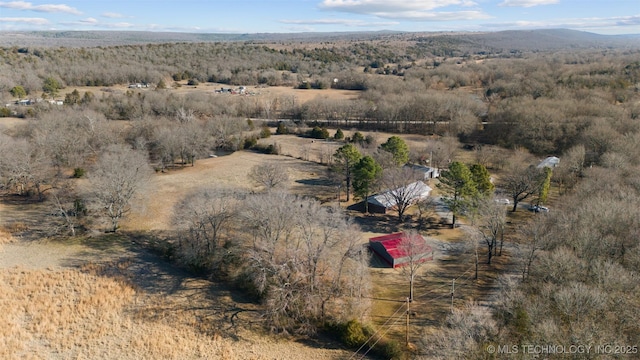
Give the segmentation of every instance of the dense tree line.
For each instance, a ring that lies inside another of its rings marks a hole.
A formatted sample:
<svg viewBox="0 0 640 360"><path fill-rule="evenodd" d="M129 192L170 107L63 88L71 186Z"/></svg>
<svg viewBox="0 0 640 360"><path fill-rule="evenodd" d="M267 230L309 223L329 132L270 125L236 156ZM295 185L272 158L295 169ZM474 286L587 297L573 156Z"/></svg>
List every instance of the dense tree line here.
<svg viewBox="0 0 640 360"><path fill-rule="evenodd" d="M336 88L361 90L357 100L334 100L322 97L303 104L290 96L280 96L267 99L218 97L203 94L184 97L161 91L129 92L122 94L94 91L69 97L67 105L93 108L111 119L138 119L151 114L171 116L181 107L194 111L196 115L283 118L310 123L322 120L324 126L459 136L464 140L513 147L524 147L537 154L560 153L580 143L585 145L589 162L596 162L613 145L615 137L637 132L634 121L640 114L637 101L640 84L640 67L635 50L618 50L535 53L509 58L487 54L446 59L442 57L436 65L431 60L418 57L408 49L398 48L396 59L382 50L375 52L363 42L341 47L287 48L265 45L233 43L163 44L85 48L2 49L0 70L3 97L37 97L44 93L54 96L59 88L84 85L99 86L137 82L156 84L172 79L245 85L256 84L298 86L301 82L330 84ZM368 74L357 67L374 61L404 66L401 74ZM47 109L30 109L24 116L32 116Z"/></svg>

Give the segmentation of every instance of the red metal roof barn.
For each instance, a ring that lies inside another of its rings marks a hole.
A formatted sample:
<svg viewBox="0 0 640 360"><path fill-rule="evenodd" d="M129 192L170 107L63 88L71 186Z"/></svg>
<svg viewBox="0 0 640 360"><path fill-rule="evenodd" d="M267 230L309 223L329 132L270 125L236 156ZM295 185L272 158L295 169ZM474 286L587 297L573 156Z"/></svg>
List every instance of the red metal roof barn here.
<svg viewBox="0 0 640 360"><path fill-rule="evenodd" d="M401 232L382 236L370 238L369 243L370 248L387 263L394 268L400 267L406 265L412 261L417 262L423 262L433 259L433 252L431 247L427 244L425 239L420 234L412 234L410 239L406 233Z"/></svg>

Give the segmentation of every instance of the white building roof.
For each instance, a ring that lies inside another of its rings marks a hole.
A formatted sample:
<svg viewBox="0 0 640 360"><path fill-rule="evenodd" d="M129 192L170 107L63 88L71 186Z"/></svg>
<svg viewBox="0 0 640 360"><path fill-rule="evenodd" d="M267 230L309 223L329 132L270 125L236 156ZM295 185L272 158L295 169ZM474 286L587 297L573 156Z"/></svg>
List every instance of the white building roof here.
<svg viewBox="0 0 640 360"><path fill-rule="evenodd" d="M369 203L387 208L391 208L395 206L398 198L407 198L414 202L427 197L433 189L421 181L416 181L406 186L375 195L369 198Z"/></svg>
<svg viewBox="0 0 640 360"><path fill-rule="evenodd" d="M560 160L558 157L552 156L550 157L548 157L538 164L537 167L541 169L545 167L553 168L559 165Z"/></svg>

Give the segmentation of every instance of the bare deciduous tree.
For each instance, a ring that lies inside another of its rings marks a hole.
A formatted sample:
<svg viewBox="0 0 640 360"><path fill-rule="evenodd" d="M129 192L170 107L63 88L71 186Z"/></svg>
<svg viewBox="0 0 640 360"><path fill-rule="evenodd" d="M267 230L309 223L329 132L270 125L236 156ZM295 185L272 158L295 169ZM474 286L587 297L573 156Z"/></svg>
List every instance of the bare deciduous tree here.
<svg viewBox="0 0 640 360"><path fill-rule="evenodd" d="M416 277L419 273L419 270L425 265L426 261L433 258L433 253L423 237L418 233L414 231L407 231L398 245L398 249L404 256L406 260L406 264L400 268L400 272L409 280L409 302L413 301L414 295L414 286Z"/></svg>
<svg viewBox="0 0 640 360"><path fill-rule="evenodd" d="M421 176L419 173L408 167L399 167L387 169L383 172L383 176L381 182L385 188L390 189L382 194L382 195L388 203L392 205L393 210L398 214L398 221L403 223L405 214L408 208L417 202L421 199L424 191L424 183L420 182Z"/></svg>
<svg viewBox="0 0 640 360"><path fill-rule="evenodd" d="M513 205L512 212L516 212L518 203L531 196L538 194L543 180L543 172L534 166L520 163L514 163L509 168L501 180L501 187L507 195L508 194L513 201Z"/></svg>
<svg viewBox="0 0 640 360"><path fill-rule="evenodd" d="M87 190L88 203L97 209L99 214L107 218L110 223L109 231L114 232L118 230L120 220L131 210L131 203L136 195L140 194L147 184L151 175L151 171L145 154L135 151L124 145L116 144L107 148L88 175L89 182Z"/></svg>
<svg viewBox="0 0 640 360"><path fill-rule="evenodd" d="M473 302L469 302L461 309L454 309L452 314L448 316L446 321L447 325L441 328L435 333L427 336L422 339L422 346L424 351L430 354L429 358L483 358L486 353L485 345L496 339L498 334L498 328L495 322L492 318L490 310Z"/></svg>
<svg viewBox="0 0 640 360"><path fill-rule="evenodd" d="M44 191L48 188L47 184L53 177L53 170L48 156L39 148L25 139L13 139L0 133L0 150L3 154L0 158L0 179L5 186L10 188L14 187L19 195L27 195L34 190L40 201L44 200Z"/></svg>
<svg viewBox="0 0 640 360"><path fill-rule="evenodd" d="M263 186L268 191L286 186L289 179L288 171L284 166L279 163L273 162L261 164L252 167L248 176L253 182L260 186Z"/></svg>
<svg viewBox="0 0 640 360"><path fill-rule="evenodd" d="M583 171L585 166L584 161L585 163L586 150L583 145L578 145L571 148L564 153L562 157L562 160L556 169L554 169L554 175L560 184L561 189L568 190L574 187L581 176L583 176Z"/></svg>
<svg viewBox="0 0 640 360"><path fill-rule="evenodd" d="M334 318L340 315L339 304L355 306L367 290L365 272L366 260L354 228L339 209L323 207L319 203L279 192L251 195L244 203L243 215L248 243L245 255L247 275L259 295L264 299L266 306L266 315L275 329L286 331L293 329L306 332L325 320L328 315ZM355 278L351 276L352 272L360 275Z"/></svg>
<svg viewBox="0 0 640 360"><path fill-rule="evenodd" d="M198 268L212 268L221 258L220 249L224 247L227 237L227 233L233 218L237 215L239 195L233 189L217 188L202 188L191 193L176 206L174 220L180 231L179 250L185 262Z"/></svg>
<svg viewBox="0 0 640 360"><path fill-rule="evenodd" d="M534 220L521 230L520 237L521 239L519 251L522 263L522 280L526 281L531 272L534 263L540 252L546 248L549 241L548 239L550 235L548 220L546 217L536 217Z"/></svg>
<svg viewBox="0 0 640 360"><path fill-rule="evenodd" d="M481 238L485 243L487 247L487 264L491 264L492 256L497 255L498 241L503 238L504 229L506 222L506 216L504 206L488 199L480 203L478 208L479 214L478 230ZM501 247L500 254L502 251L502 245Z"/></svg>
<svg viewBox="0 0 640 360"><path fill-rule="evenodd" d="M76 229L79 225L81 217L87 212L83 202L78 195L75 186L71 179L58 177L52 184L52 188L50 192L51 207L53 212L61 221L54 221L55 224L53 230L54 233L59 233L62 229L66 229L71 236L76 236Z"/></svg>
<svg viewBox="0 0 640 360"><path fill-rule="evenodd" d="M428 142L422 153L422 158L431 162L427 165L437 168L442 168L447 167L449 163L455 156L458 150L458 142L456 138L450 137L444 137L437 140Z"/></svg>

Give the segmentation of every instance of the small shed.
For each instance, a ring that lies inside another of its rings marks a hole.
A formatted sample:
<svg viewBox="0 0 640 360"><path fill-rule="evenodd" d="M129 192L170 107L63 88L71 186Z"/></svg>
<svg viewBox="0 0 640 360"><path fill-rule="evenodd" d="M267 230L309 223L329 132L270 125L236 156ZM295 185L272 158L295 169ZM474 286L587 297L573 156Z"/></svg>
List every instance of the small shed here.
<svg viewBox="0 0 640 360"><path fill-rule="evenodd" d="M440 177L440 173L438 169L433 167L426 166L414 164L406 164L404 166L418 173L422 174L424 180Z"/></svg>
<svg viewBox="0 0 640 360"><path fill-rule="evenodd" d="M412 234L410 240L407 234L403 232L396 233L375 237L369 239L369 248L389 265L394 268L402 267L408 264L412 261L417 262L421 262L433 260L433 252L431 247L427 244L425 239L420 234Z"/></svg>

